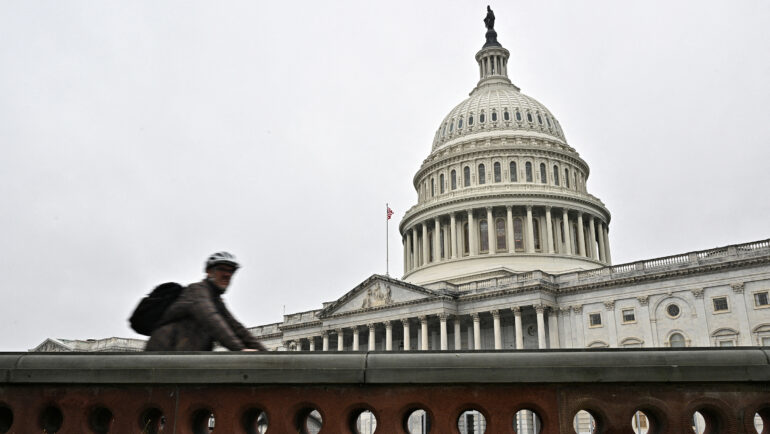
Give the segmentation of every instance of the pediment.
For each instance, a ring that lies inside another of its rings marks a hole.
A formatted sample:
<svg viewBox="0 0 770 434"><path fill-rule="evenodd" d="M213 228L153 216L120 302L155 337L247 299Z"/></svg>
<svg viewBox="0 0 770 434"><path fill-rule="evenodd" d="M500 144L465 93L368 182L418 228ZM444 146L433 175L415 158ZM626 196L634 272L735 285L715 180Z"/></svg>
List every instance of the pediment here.
<svg viewBox="0 0 770 434"><path fill-rule="evenodd" d="M385 308L424 299L431 299L441 296L437 292L388 277L379 275L373 275L340 298L336 301L328 304L321 312L319 316L324 317L350 312L364 311L372 309Z"/></svg>
<svg viewBox="0 0 770 434"><path fill-rule="evenodd" d="M73 349L57 339L47 338L46 340L33 349L30 350L30 352L69 352L73 351Z"/></svg>

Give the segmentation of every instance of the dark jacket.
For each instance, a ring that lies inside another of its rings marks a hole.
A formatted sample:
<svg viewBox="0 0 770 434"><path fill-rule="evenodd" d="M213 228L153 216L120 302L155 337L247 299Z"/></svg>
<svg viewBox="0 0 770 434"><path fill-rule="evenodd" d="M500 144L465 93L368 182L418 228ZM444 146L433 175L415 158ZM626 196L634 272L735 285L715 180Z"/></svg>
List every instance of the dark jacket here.
<svg viewBox="0 0 770 434"><path fill-rule="evenodd" d="M166 311L161 320L162 325L154 330L146 346L145 351L211 351L215 341L230 350L237 351L247 348L265 350L264 346L239 322L229 312L221 298L222 290L208 280L191 284L185 288L179 297Z"/></svg>

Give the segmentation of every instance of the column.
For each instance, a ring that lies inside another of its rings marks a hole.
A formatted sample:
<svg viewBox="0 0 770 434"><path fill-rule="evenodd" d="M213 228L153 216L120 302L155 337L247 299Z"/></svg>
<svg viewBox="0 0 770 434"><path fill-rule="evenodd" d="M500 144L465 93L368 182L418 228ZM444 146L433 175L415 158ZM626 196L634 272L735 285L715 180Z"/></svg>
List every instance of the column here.
<svg viewBox="0 0 770 434"><path fill-rule="evenodd" d="M444 256L444 260L448 260L450 258L451 252L450 243L449 226L442 226L444 237L443 236L444 242L443 241Z"/></svg>
<svg viewBox="0 0 770 434"><path fill-rule="evenodd" d="M445 352L448 348L447 335L447 315L443 313L439 314L440 324L440 349Z"/></svg>
<svg viewBox="0 0 770 434"><path fill-rule="evenodd" d="M575 321L575 329L577 340L576 348L585 348L585 323L582 316L583 306L581 305L573 306L573 311L575 315L574 319Z"/></svg>
<svg viewBox="0 0 770 434"><path fill-rule="evenodd" d="M515 249L514 248L513 223L512 208L511 206L506 206L507 220L507 244L509 253L514 253Z"/></svg>
<svg viewBox="0 0 770 434"><path fill-rule="evenodd" d="M595 220L593 216L589 216L589 226L590 238L589 236L591 258L596 260L598 258L597 254L595 226L594 220Z"/></svg>
<svg viewBox="0 0 770 434"><path fill-rule="evenodd" d="M536 311L537 317L538 346L539 349L546 349L547 347L545 329L544 312L545 306L541 304L534 305Z"/></svg>
<svg viewBox="0 0 770 434"><path fill-rule="evenodd" d="M608 226L604 224L604 232L603 234L605 246L605 251L606 261L609 266L612 262L611 260L610 245L608 235Z"/></svg>
<svg viewBox="0 0 770 434"><path fill-rule="evenodd" d="M563 209L563 217L562 221L563 227L563 231L565 243L565 254L572 254L571 239L570 233L568 213L567 209Z"/></svg>
<svg viewBox="0 0 770 434"><path fill-rule="evenodd" d="M473 213L473 209L467 210L468 220L469 244L469 256L475 256L477 253L477 249L476 234L474 218Z"/></svg>
<svg viewBox="0 0 770 434"><path fill-rule="evenodd" d="M426 316L420 316L418 318L421 324L421 350L426 352L429 348L428 325L428 321Z"/></svg>
<svg viewBox="0 0 770 434"><path fill-rule="evenodd" d="M409 270L408 264L407 247L408 244L407 237L402 238L403 250L403 266L404 274L406 274Z"/></svg>
<svg viewBox="0 0 770 434"><path fill-rule="evenodd" d="M411 349L410 346L410 327L409 320L410 319L406 318L405 319L401 319L401 320L403 327L403 343L404 351L408 351Z"/></svg>
<svg viewBox="0 0 770 434"><path fill-rule="evenodd" d="M754 345L751 340L751 331L749 319L747 312L749 308L747 305L746 298L744 295L744 290L745 284L741 282L730 285L735 295L733 305L735 308L735 313L739 323L739 337L736 345L743 345L745 346Z"/></svg>
<svg viewBox="0 0 770 434"><path fill-rule="evenodd" d="M309 351L315 351L315 338L314 336L309 338Z"/></svg>
<svg viewBox="0 0 770 434"><path fill-rule="evenodd" d="M584 257L586 256L585 245L585 238L584 234L583 221L582 212L578 212L577 218L578 236L578 245L579 243L578 249L579 255Z"/></svg>
<svg viewBox="0 0 770 434"><path fill-rule="evenodd" d="M355 351L359 351L360 349L359 333L359 329L358 326L354 326L353 329L353 344L352 350Z"/></svg>
<svg viewBox="0 0 770 434"><path fill-rule="evenodd" d="M577 346L575 344L576 340L574 337L574 329L573 322L571 316L571 306L565 306L561 308L561 313L565 318L562 325L565 331L564 340L565 344L565 348L574 348Z"/></svg>
<svg viewBox="0 0 770 434"><path fill-rule="evenodd" d="M336 330L338 338L337 345L337 351L343 351L344 349L344 333L342 328Z"/></svg>
<svg viewBox="0 0 770 434"><path fill-rule="evenodd" d="M533 225L532 206L526 206L527 216L527 220L526 237L527 235L526 244L526 249L527 253L534 253L534 238Z"/></svg>
<svg viewBox="0 0 770 434"><path fill-rule="evenodd" d="M487 215L487 225L488 229L487 233L488 243L489 250L488 251L490 255L497 251L494 243L495 239L494 235L495 233L495 227L493 218L492 207L486 207Z"/></svg>
<svg viewBox="0 0 770 434"><path fill-rule="evenodd" d="M500 324L500 315L498 310L492 310L491 313L493 317L494 342L494 350L498 350L502 349L502 340Z"/></svg>
<svg viewBox="0 0 770 434"><path fill-rule="evenodd" d="M390 321L386 321L384 322L386 330L385 350L388 351L392 351L392 342L393 344L392 335L392 322Z"/></svg>
<svg viewBox="0 0 770 434"><path fill-rule="evenodd" d="M653 325L654 319L650 316L649 301L649 296L645 295L643 296L638 296L637 299L640 305L640 316L639 320L640 324L644 323L647 327L648 338L643 345L645 347L658 347L656 328L654 330Z"/></svg>
<svg viewBox="0 0 770 434"><path fill-rule="evenodd" d="M521 309L518 305L511 308L514 314L515 326L515 337L516 349L523 349L523 336L521 316Z"/></svg>
<svg viewBox="0 0 770 434"><path fill-rule="evenodd" d="M554 253L553 227L551 213L551 207L546 205L546 221L547 237L546 241L548 246L547 251L550 255Z"/></svg>
<svg viewBox="0 0 770 434"><path fill-rule="evenodd" d="M440 244L441 237L440 236L440 222L438 217L434 217L434 222L433 245L434 246L433 251L434 251L433 258L433 262L439 262L440 260L441 245Z"/></svg>
<svg viewBox="0 0 770 434"><path fill-rule="evenodd" d="M418 255L418 244L417 235L415 227L412 227L410 230L412 242L412 252L410 256L411 258L411 268L414 269L419 266Z"/></svg>
<svg viewBox="0 0 770 434"><path fill-rule="evenodd" d="M375 327L375 324L369 323L367 326L369 331L368 344L368 350L371 351L375 351L376 349Z"/></svg>
<svg viewBox="0 0 770 434"><path fill-rule="evenodd" d="M468 325L466 329L467 337L467 343L468 341L467 348L468 350L475 348L475 344L473 339L474 337L474 324L472 320Z"/></svg>
<svg viewBox="0 0 770 434"><path fill-rule="evenodd" d="M472 313L473 326L474 338L474 350L481 350L481 341L480 322L479 313Z"/></svg>
<svg viewBox="0 0 770 434"><path fill-rule="evenodd" d="M329 351L329 340L328 331L322 331L322 341L323 339L322 350L325 351Z"/></svg>
<svg viewBox="0 0 770 434"><path fill-rule="evenodd" d="M607 314L607 323L609 334L609 343L608 343L611 348L618 348L617 327L615 317L615 300L610 300L604 302Z"/></svg>
<svg viewBox="0 0 770 434"><path fill-rule="evenodd" d="M598 240L599 254L599 258L600 262L606 263L606 259L604 239L604 233L602 227L603 224L600 220L597 225L597 230L599 239Z"/></svg>
<svg viewBox="0 0 770 434"><path fill-rule="evenodd" d="M457 256L458 247L457 238L457 232L456 215L453 211L450 215L450 234L451 258L456 260Z"/></svg>
<svg viewBox="0 0 770 434"><path fill-rule="evenodd" d="M426 265L430 263L430 241L429 237L428 232L427 222L422 222L422 248L423 260L421 264Z"/></svg>
<svg viewBox="0 0 770 434"><path fill-rule="evenodd" d="M554 349L559 348L559 336L558 313L557 308L550 307L549 311L548 324L549 332L550 348Z"/></svg>
<svg viewBox="0 0 770 434"><path fill-rule="evenodd" d="M454 350L460 350L462 346L461 343L461 327L460 318L458 314L453 317L454 333Z"/></svg>

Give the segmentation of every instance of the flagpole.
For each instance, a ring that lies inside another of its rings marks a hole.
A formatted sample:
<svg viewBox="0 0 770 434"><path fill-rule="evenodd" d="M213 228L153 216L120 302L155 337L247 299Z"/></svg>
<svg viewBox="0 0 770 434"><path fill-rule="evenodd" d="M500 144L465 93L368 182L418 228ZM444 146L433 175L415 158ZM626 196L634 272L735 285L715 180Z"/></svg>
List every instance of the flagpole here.
<svg viewBox="0 0 770 434"><path fill-rule="evenodd" d="M386 276L389 276L389 239L388 241L389 236L388 232L389 226L389 217L388 213L389 207L388 203L386 203Z"/></svg>

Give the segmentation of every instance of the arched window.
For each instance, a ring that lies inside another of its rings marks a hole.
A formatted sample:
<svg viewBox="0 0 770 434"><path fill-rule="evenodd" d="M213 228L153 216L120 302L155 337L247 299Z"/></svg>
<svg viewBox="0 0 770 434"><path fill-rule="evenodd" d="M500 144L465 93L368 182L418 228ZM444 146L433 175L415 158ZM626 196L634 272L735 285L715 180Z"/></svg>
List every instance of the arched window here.
<svg viewBox="0 0 770 434"><path fill-rule="evenodd" d="M673 333L669 338L669 346L675 348L681 347L685 347L686 345L686 341L684 337L681 333Z"/></svg>
<svg viewBox="0 0 770 434"><path fill-rule="evenodd" d="M482 112L479 116L479 122L481 123L485 123L485 114Z"/></svg>
<svg viewBox="0 0 770 434"><path fill-rule="evenodd" d="M542 118L540 114L538 112L537 117L538 122L541 126L543 123Z"/></svg>
<svg viewBox="0 0 770 434"><path fill-rule="evenodd" d="M533 181L532 164L531 162L526 162L525 164L525 168L526 182L531 182Z"/></svg>
<svg viewBox="0 0 770 434"><path fill-rule="evenodd" d="M467 166L465 166L463 170L463 176L464 178L463 183L465 187L469 187L470 185L470 168Z"/></svg>
<svg viewBox="0 0 770 434"><path fill-rule="evenodd" d="M479 164L478 169L478 183L481 184L485 184L485 168L484 164Z"/></svg>
<svg viewBox="0 0 770 434"><path fill-rule="evenodd" d="M564 180L566 188L568 188L570 187L569 176L569 169L565 168L565 173Z"/></svg>
<svg viewBox="0 0 770 434"><path fill-rule="evenodd" d="M440 258L446 258L445 251L444 241L445 235L445 230L441 229L439 230L440 238L440 244L439 242L440 248Z"/></svg>
<svg viewBox="0 0 770 434"><path fill-rule="evenodd" d="M454 125L454 121L453 119L449 125L449 131L450 133L453 132Z"/></svg>
<svg viewBox="0 0 770 434"><path fill-rule="evenodd" d="M540 163L540 173L541 183L546 184L547 182L547 176L546 167L544 163Z"/></svg>
<svg viewBox="0 0 770 434"><path fill-rule="evenodd" d="M474 118L473 115L469 115L468 124L470 126L472 126L474 122Z"/></svg>
<svg viewBox="0 0 770 434"><path fill-rule="evenodd" d="M550 128L552 127L550 120L550 118L551 117L547 116L546 117L547 126Z"/></svg>
<svg viewBox="0 0 770 434"><path fill-rule="evenodd" d="M469 253L469 231L468 224L467 222L463 224L463 247L464 255L468 255Z"/></svg>
<svg viewBox="0 0 770 434"><path fill-rule="evenodd" d="M529 123L533 123L533 118L531 113L527 112L526 116Z"/></svg>
<svg viewBox="0 0 770 434"><path fill-rule="evenodd" d="M522 119L521 113L517 110L516 109L515 116L516 120L520 122Z"/></svg>
<svg viewBox="0 0 770 434"><path fill-rule="evenodd" d="M509 121L510 120L510 116L508 111L506 110L503 115L505 121Z"/></svg>
<svg viewBox="0 0 770 434"><path fill-rule="evenodd" d="M516 162L512 161L511 161L509 166L510 174L510 181L513 182L517 182L517 167Z"/></svg>
<svg viewBox="0 0 770 434"><path fill-rule="evenodd" d="M540 251L541 249L541 241L540 230L539 221L537 218L533 218L532 223L533 221L533 225L534 247L536 251Z"/></svg>
<svg viewBox="0 0 770 434"><path fill-rule="evenodd" d="M429 246L429 258L427 262L433 262L434 260L434 246L433 239L435 232L431 230L428 233L428 238L423 242L428 242Z"/></svg>
<svg viewBox="0 0 770 434"><path fill-rule="evenodd" d="M570 233L572 240L572 253L576 255L578 254L579 250L578 236L577 225L576 223L572 223L571 228L571 233Z"/></svg>
<svg viewBox="0 0 770 434"><path fill-rule="evenodd" d="M454 190L457 188L456 171L453 169L451 172L451 189Z"/></svg>
<svg viewBox="0 0 770 434"><path fill-rule="evenodd" d="M521 218L514 218L513 222L514 234L514 247L516 251L524 251L523 228L523 223Z"/></svg>
<svg viewBox="0 0 770 434"><path fill-rule="evenodd" d="M496 251L504 251L507 249L506 240L505 223L505 219L501 218L497 218L495 221L496 241Z"/></svg>
<svg viewBox="0 0 770 434"><path fill-rule="evenodd" d="M497 121L497 112L495 111L493 111L491 115L491 119L493 122Z"/></svg>
<svg viewBox="0 0 770 434"><path fill-rule="evenodd" d="M495 162L493 166L494 176L494 182L498 183L501 182L501 166L499 162Z"/></svg>
<svg viewBox="0 0 770 434"><path fill-rule="evenodd" d="M443 194L445 189L444 176L444 174L442 173L439 178L439 189L441 194Z"/></svg>
<svg viewBox="0 0 770 434"><path fill-rule="evenodd" d="M461 117L458 121L458 129L461 129L463 126L463 120Z"/></svg>
<svg viewBox="0 0 770 434"><path fill-rule="evenodd" d="M559 186L559 174L558 167L559 166L555 165L553 167L553 173L554 181L555 185Z"/></svg>
<svg viewBox="0 0 770 434"><path fill-rule="evenodd" d="M431 178L431 184L430 189L431 193L431 197L434 197L435 195L435 179L433 178Z"/></svg>
<svg viewBox="0 0 770 434"><path fill-rule="evenodd" d="M480 252L484 253L485 252L489 252L488 223L486 219L481 219L479 222L479 242Z"/></svg>

